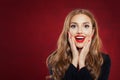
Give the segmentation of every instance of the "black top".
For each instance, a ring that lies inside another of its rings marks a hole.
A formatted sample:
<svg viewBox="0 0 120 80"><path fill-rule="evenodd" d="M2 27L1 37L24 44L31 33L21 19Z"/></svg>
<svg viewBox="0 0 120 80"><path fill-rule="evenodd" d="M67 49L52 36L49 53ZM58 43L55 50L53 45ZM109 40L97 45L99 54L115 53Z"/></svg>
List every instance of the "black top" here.
<svg viewBox="0 0 120 80"><path fill-rule="evenodd" d="M64 80L93 80L91 75L87 68L85 67L84 67L79 70L72 64L70 64L70 65L65 73L65 75L63 79ZM101 72L99 77L98 80L108 80L108 78L110 71L111 61L109 55L105 54L101 55L103 56L103 61L104 59L103 65L101 67Z"/></svg>
<svg viewBox="0 0 120 80"><path fill-rule="evenodd" d="M70 64L70 65L65 73L65 74L62 80L93 80L91 75L89 71L86 67L84 67L79 70L72 64ZM99 77L98 80L108 80L109 75L110 71L111 61L109 55L105 54L102 54L103 58L103 62L104 61L102 66L101 67L101 72ZM52 73L52 71L50 70L51 75Z"/></svg>

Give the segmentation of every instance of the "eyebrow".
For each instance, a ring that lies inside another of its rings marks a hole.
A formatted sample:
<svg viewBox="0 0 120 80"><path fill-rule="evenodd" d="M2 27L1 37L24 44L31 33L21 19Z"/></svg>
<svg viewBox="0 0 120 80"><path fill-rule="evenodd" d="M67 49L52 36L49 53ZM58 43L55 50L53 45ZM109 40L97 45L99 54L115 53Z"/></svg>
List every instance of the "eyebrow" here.
<svg viewBox="0 0 120 80"><path fill-rule="evenodd" d="M82 24L91 24L89 22L85 22Z"/></svg>
<svg viewBox="0 0 120 80"><path fill-rule="evenodd" d="M89 24L89 22L84 22L84 24Z"/></svg>
<svg viewBox="0 0 120 80"><path fill-rule="evenodd" d="M91 24L88 22L83 22L83 24ZM79 23L73 22L70 23L74 24L78 24Z"/></svg>
<svg viewBox="0 0 120 80"><path fill-rule="evenodd" d="M69 23L72 24L77 24L79 23L73 22Z"/></svg>

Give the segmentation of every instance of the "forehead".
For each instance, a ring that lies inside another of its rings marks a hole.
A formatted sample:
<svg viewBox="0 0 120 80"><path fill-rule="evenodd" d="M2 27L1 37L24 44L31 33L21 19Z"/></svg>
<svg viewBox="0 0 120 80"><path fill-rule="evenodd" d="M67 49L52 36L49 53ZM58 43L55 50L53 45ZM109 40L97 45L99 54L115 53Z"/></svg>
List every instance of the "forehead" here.
<svg viewBox="0 0 120 80"><path fill-rule="evenodd" d="M81 23L86 22L87 22L91 23L91 19L86 15L84 14L78 14L76 15L71 18L71 22Z"/></svg>

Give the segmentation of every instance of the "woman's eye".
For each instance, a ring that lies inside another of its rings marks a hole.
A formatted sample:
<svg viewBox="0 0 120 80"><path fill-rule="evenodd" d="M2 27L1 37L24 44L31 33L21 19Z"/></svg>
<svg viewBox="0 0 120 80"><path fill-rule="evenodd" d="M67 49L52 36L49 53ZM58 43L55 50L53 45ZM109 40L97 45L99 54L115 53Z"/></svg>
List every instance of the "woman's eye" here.
<svg viewBox="0 0 120 80"><path fill-rule="evenodd" d="M85 28L89 28L89 25L84 25Z"/></svg>
<svg viewBox="0 0 120 80"><path fill-rule="evenodd" d="M78 26L74 25L69 26L72 28L76 28Z"/></svg>

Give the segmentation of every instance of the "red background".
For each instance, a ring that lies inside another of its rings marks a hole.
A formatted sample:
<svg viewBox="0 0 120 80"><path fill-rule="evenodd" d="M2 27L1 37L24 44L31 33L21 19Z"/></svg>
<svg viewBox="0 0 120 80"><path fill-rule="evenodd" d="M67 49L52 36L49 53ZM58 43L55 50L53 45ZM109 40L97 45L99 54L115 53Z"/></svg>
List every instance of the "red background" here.
<svg viewBox="0 0 120 80"><path fill-rule="evenodd" d="M57 40L62 29L63 24L66 16L70 11L76 8L82 8L90 10L95 15L98 22L100 34L101 38L102 38L105 50L110 55L112 62L110 76L109 80L119 80L120 78L120 69L119 58L120 60L119 48L120 42L119 44L120 38L120 16L119 1L114 0L114 2L109 0L78 0L58 0L60 1L54 0L42 0L11 0L3 0L5 1L0 1L0 80L45 80L45 76L48 75L48 70L45 62L47 57L56 47Z"/></svg>

